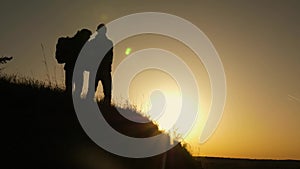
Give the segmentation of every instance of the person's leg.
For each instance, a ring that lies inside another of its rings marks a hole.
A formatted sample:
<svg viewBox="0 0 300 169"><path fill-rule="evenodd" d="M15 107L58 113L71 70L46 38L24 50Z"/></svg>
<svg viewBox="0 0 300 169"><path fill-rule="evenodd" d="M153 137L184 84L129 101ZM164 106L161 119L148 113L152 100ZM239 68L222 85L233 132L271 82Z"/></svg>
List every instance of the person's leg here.
<svg viewBox="0 0 300 169"><path fill-rule="evenodd" d="M77 97L81 97L81 95L83 88L83 84L84 76L83 71L81 71L78 77L80 79L75 79L75 94Z"/></svg>
<svg viewBox="0 0 300 169"><path fill-rule="evenodd" d="M94 80L96 80L91 77L94 77L95 78L94 72L89 71L88 85L87 98L90 99L94 99L95 93L96 88L95 90L91 89L95 86L92 86L96 83L95 82ZM97 80L97 77L96 78Z"/></svg>
<svg viewBox="0 0 300 169"><path fill-rule="evenodd" d="M104 78L102 78L102 82L101 80L103 87L104 97L104 101L105 103L110 104L111 102L111 92L112 84L111 73L109 72L110 73L105 73Z"/></svg>
<svg viewBox="0 0 300 169"><path fill-rule="evenodd" d="M71 94L72 92L72 71L71 71L67 69L65 71L65 84L66 92L67 94Z"/></svg>

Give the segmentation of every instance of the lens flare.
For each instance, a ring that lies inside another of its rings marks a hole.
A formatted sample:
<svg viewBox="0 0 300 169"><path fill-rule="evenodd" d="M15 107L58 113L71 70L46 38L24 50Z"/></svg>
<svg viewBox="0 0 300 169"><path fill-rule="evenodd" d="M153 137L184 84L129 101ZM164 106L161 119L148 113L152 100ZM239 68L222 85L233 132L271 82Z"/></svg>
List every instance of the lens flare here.
<svg viewBox="0 0 300 169"><path fill-rule="evenodd" d="M132 53L132 48L126 48L125 53L127 56L130 55L131 51Z"/></svg>

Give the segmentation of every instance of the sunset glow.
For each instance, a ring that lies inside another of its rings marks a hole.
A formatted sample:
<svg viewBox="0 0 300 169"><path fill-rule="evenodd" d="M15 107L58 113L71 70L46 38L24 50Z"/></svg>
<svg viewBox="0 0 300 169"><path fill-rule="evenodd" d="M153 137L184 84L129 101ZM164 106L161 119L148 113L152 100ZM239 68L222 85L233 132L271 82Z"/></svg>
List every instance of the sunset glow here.
<svg viewBox="0 0 300 169"><path fill-rule="evenodd" d="M58 64L55 58L55 45L59 37L71 37L79 30L85 28L95 32L98 24L103 22L107 23L125 15L147 11L157 11L179 16L189 21L201 30L210 40L218 52L225 71L227 88L226 102L222 118L216 130L206 143L200 144L199 139L209 114L212 97L210 78L206 68L192 49L182 42L172 38L155 34L146 34L130 37L114 45L114 56L112 66L112 76L124 60L138 51L149 48L163 49L171 52L183 60L195 77L198 89L199 101L195 103L193 99L187 101L193 105L198 106L198 115L192 129L184 140L189 146L188 148L194 156L234 157L243 158L268 159L300 159L300 61L299 52L300 1L196 1L186 2L177 0L171 1L123 1L119 2L105 1L81 1L75 0L70 3L69 1L22 1L15 3L6 0L1 6L0 15L2 22L0 29L1 56L14 56L13 60L6 64L1 72L13 75L29 77L64 88L64 64ZM143 113L150 116L159 126L163 130L181 131L174 125L180 111L181 90L175 79L165 72L155 69L147 70L137 73L131 82L128 92L130 100L125 100L116 91L114 80L112 83L113 103L119 105L130 103ZM151 109L152 104L161 104L161 99L166 101L166 107L162 108L164 113L147 114ZM103 96L101 82L97 96ZM175 32L185 31L174 27L170 32ZM152 56L144 57L145 62L149 61ZM133 65L128 65L127 70L132 69ZM133 26L124 24L128 29Z"/></svg>

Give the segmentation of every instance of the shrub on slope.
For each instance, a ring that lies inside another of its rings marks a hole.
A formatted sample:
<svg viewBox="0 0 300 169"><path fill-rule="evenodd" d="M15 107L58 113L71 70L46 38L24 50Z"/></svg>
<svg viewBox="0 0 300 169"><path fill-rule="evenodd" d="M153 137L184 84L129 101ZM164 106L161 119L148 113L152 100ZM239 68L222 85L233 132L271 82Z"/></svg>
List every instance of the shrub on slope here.
<svg viewBox="0 0 300 169"><path fill-rule="evenodd" d="M143 168L147 169L160 168L201 168L189 153L179 144L167 152L153 157L137 159L121 157L110 153L96 145L85 133L80 126L73 108L73 104L71 99L65 95L64 91L58 88L46 86L45 84L33 80L23 79L17 79L16 77L0 76L0 99L1 105L2 123L4 127L4 136L2 137L5 142L5 153L7 158L6 163L9 168L94 168L113 168L117 169L122 168L127 169ZM100 101L99 106L105 118L114 129L129 136L136 137L150 137L161 133L158 129L156 125L151 122L143 124L132 122L120 115L115 107L103 105ZM140 118L145 118L133 110L125 109L128 113ZM160 144L168 144L163 142Z"/></svg>

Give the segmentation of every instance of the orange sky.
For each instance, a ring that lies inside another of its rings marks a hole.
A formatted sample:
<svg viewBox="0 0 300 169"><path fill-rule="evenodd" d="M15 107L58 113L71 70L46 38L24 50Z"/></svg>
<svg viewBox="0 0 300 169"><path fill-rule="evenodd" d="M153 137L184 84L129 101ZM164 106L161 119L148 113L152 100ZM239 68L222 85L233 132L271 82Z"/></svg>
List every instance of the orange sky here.
<svg viewBox="0 0 300 169"><path fill-rule="evenodd" d="M5 72L28 76L47 81L46 74L50 74L52 82L63 83L63 74L62 65L58 65L54 59L55 42L59 36L72 36L77 30L85 27L94 30L100 21L107 22L125 15L137 12L156 11L170 13L186 19L200 28L211 40L218 52L223 63L227 80L227 97L224 114L220 124L213 136L204 144L198 145L199 132L204 121L207 108L210 98L209 83L201 62L194 62L192 54L182 55L183 59L190 64L193 70L198 76L203 101L201 109L202 116L196 128L186 140L197 156L200 147L200 154L210 156L291 159L300 159L300 71L299 42L300 28L300 1L282 1L276 0L262 1L175 1L123 1L118 3L107 0L103 1L87 0L83 2L78 0L68 1L64 0L43 2L33 0L18 2L5 0L1 2L0 13L1 23L0 32L0 56L9 55L14 56L14 60L5 65ZM45 46L45 53L50 70L47 72L44 64L41 43ZM122 59L122 48L119 48L119 60L115 59L114 67ZM173 44L170 48L180 55L180 51ZM132 43L130 47L136 49L140 47Z"/></svg>

